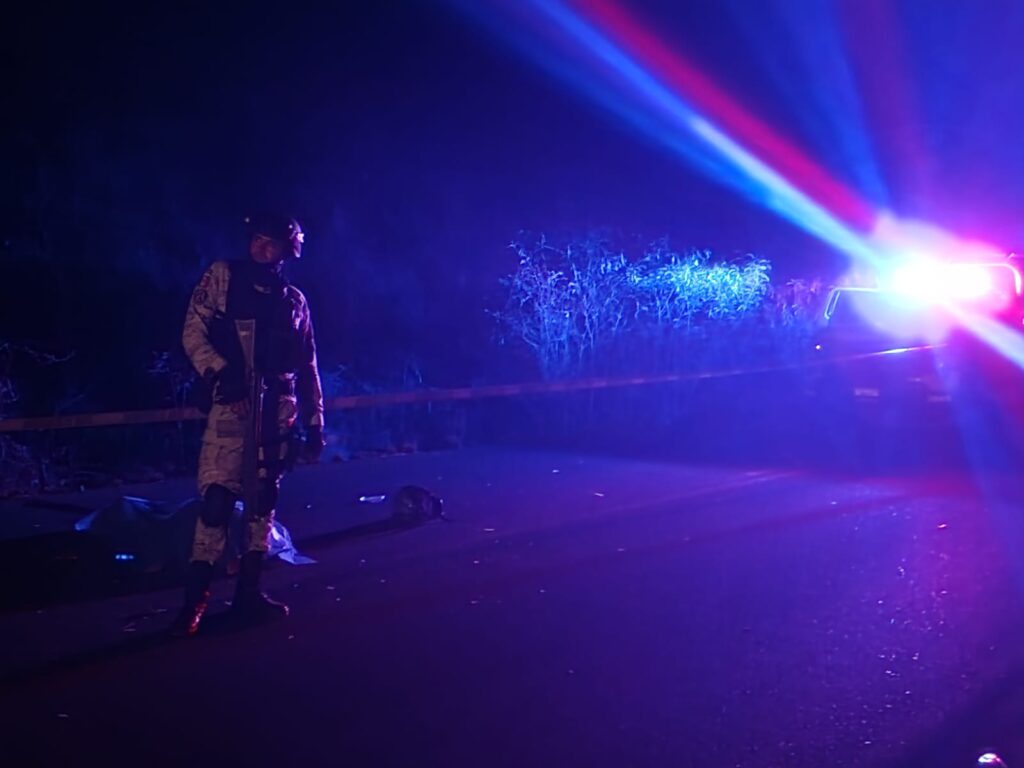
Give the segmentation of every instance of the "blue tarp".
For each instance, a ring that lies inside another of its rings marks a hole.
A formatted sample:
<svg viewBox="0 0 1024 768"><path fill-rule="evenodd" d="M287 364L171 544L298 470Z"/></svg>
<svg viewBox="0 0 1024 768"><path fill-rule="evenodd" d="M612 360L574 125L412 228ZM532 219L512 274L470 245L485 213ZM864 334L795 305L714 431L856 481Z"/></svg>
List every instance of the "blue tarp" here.
<svg viewBox="0 0 1024 768"><path fill-rule="evenodd" d="M156 572L168 567L184 566L190 558L191 541L196 519L203 503L197 497L178 505L129 496L125 496L112 503L93 512L76 522L75 529L81 532L87 532L103 541L116 553L115 558L132 561L137 568L145 572ZM269 554L294 565L307 564L315 562L297 551L285 526L275 520L271 533L271 544ZM242 532L242 508L240 503L236 506L229 543L229 555L235 556Z"/></svg>

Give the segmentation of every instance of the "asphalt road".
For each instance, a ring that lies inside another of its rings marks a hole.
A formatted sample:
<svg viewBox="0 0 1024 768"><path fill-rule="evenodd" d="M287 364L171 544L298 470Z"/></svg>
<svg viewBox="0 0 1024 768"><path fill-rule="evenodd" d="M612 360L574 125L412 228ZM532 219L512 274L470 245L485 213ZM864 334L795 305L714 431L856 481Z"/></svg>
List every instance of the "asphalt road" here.
<svg viewBox="0 0 1024 768"><path fill-rule="evenodd" d="M614 766L968 766L986 749L997 750L1011 767L1024 764L1024 589L1022 486L1013 476L945 471L911 477L843 478L789 469L716 467L522 451L468 450L308 469L294 479L283 517L317 565L269 569L266 587L293 606L288 621L235 632L214 619L208 632L194 640L166 641L160 631L178 606L178 592L155 592L0 616L7 649L1 666L0 723L5 765ZM445 496L451 520L400 532L351 534L355 496L408 482L430 484ZM215 610L221 611L231 584L218 583Z"/></svg>

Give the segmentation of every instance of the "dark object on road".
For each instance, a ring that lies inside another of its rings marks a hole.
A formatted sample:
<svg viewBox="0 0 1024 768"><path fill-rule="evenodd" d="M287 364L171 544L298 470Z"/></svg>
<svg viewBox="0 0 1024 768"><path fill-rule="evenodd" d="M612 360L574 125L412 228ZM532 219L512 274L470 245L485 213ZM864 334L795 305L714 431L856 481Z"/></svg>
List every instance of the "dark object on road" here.
<svg viewBox="0 0 1024 768"><path fill-rule="evenodd" d="M444 514L442 499L423 487L412 485L406 485L399 489L392 497L392 520L398 525L413 525L423 523L433 519L440 519L447 520Z"/></svg>
<svg viewBox="0 0 1024 768"><path fill-rule="evenodd" d="M88 514L74 523L74 529L6 541L0 549L0 580L5 586L0 595L0 609L4 610L163 588L181 581L195 520L195 510L189 503L178 505L126 496Z"/></svg>
<svg viewBox="0 0 1024 768"><path fill-rule="evenodd" d="M104 544L120 562L140 573L153 573L168 570L179 574L185 572L189 559L193 531L203 503L201 499L195 498L177 505L135 497L125 496L79 520L75 526L77 531L87 533ZM301 555L296 549L287 530L279 521L274 520L270 532L269 557L277 557L294 565L309 564L312 560ZM245 554L238 550L245 522L240 505L236 504L231 512L228 548L232 558Z"/></svg>
<svg viewBox="0 0 1024 768"><path fill-rule="evenodd" d="M132 564L134 570L143 573L153 573L168 569L181 572L186 562L197 511L193 502L176 505L130 496L125 496L89 514L75 524L76 531L87 533L104 542L118 560Z"/></svg>

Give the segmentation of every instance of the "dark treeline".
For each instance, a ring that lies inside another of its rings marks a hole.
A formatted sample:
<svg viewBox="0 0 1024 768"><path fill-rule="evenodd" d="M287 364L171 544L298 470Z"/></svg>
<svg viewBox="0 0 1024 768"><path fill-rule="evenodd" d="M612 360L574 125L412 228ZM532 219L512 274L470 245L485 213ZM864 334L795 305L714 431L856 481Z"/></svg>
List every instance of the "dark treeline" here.
<svg viewBox="0 0 1024 768"><path fill-rule="evenodd" d="M181 319L190 287L210 260L244 254L242 217L254 208L283 208L301 218L308 232L306 254L291 272L312 303L324 369L345 365L345 376L384 387L401 381L411 366L433 385L524 374L504 368L488 346L495 328L484 310L501 306L499 278L514 271L517 259L507 244L520 230L582 232L605 227L660 236L728 258L754 249L774 261L783 252L792 275L836 265L820 247L724 190L705 183L659 150L624 130L445 7L410 0L376 4L302 4L286 12L225 7L21 8L3 51L10 109L2 124L0 230L4 278L0 285L0 342L70 359L52 367L8 348L2 367L19 382L19 402L5 404L5 414L154 406L167 402L167 382L149 372L157 355L177 354Z"/></svg>

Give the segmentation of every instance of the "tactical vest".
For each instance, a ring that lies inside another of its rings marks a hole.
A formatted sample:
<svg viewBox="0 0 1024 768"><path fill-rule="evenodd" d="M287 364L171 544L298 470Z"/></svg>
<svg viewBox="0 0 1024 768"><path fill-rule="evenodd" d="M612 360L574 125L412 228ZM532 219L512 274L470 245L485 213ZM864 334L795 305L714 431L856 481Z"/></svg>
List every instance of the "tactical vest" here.
<svg viewBox="0 0 1024 768"><path fill-rule="evenodd" d="M295 293L288 290L290 284L281 276L254 261L229 261L229 280L225 313L214 317L214 325L211 329L211 341L218 352L232 365L245 365L234 324L235 319L255 319L255 367L258 373L269 379L296 373L303 360L302 306Z"/></svg>

